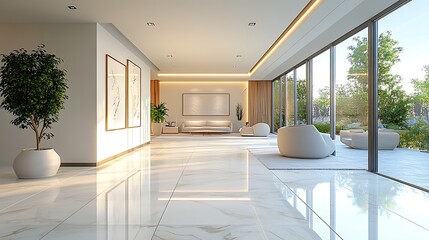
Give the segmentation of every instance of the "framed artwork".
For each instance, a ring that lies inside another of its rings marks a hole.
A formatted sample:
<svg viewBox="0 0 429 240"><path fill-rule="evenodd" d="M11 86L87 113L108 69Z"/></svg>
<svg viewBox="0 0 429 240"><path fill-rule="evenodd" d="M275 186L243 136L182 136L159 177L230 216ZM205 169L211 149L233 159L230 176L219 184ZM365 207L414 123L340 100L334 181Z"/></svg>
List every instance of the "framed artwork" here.
<svg viewBox="0 0 429 240"><path fill-rule="evenodd" d="M141 68L134 63L130 60L127 60L127 127L141 127Z"/></svg>
<svg viewBox="0 0 429 240"><path fill-rule="evenodd" d="M126 66L117 60L110 56L106 54L106 130L108 131L122 129L126 128Z"/></svg>
<svg viewBox="0 0 429 240"><path fill-rule="evenodd" d="M182 93L182 115L185 116L230 116L230 93Z"/></svg>

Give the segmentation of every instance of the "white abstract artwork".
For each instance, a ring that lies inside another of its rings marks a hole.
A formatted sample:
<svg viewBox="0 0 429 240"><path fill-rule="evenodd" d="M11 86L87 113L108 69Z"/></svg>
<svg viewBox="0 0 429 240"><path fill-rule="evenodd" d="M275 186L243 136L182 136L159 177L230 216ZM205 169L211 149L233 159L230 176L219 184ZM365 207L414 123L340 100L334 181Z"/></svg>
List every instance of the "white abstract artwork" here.
<svg viewBox="0 0 429 240"><path fill-rule="evenodd" d="M106 121L106 130L108 131L120 129L124 129L126 126L126 66L120 62L108 55L106 55Z"/></svg>
<svg viewBox="0 0 429 240"><path fill-rule="evenodd" d="M185 116L230 116L230 97L229 93L184 93L182 96L182 115Z"/></svg>
<svg viewBox="0 0 429 240"><path fill-rule="evenodd" d="M127 116L128 121L127 126L130 127L140 127L141 125L141 86L141 69L135 64L129 60L127 62L128 76L127 80L128 88L128 102L127 100L128 118Z"/></svg>

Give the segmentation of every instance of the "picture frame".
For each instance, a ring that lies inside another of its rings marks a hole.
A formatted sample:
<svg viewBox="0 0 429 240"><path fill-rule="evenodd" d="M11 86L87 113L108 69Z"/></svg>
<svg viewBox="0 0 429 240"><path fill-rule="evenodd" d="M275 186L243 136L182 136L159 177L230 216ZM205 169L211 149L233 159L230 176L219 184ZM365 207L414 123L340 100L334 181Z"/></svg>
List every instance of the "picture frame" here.
<svg viewBox="0 0 429 240"><path fill-rule="evenodd" d="M141 127L141 68L129 59L127 61L127 127L130 128L137 127Z"/></svg>
<svg viewBox="0 0 429 240"><path fill-rule="evenodd" d="M126 129L126 66L122 63L106 53L106 131L110 131L122 129Z"/></svg>

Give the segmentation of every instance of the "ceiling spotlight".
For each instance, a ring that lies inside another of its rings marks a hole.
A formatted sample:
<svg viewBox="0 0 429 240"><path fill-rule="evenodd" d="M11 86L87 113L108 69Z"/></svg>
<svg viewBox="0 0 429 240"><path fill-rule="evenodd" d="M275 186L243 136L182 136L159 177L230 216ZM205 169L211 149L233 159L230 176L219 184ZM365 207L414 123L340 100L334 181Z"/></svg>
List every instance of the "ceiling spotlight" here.
<svg viewBox="0 0 429 240"><path fill-rule="evenodd" d="M251 22L247 25L249 26L253 26L252 27L256 25L256 22Z"/></svg>
<svg viewBox="0 0 429 240"><path fill-rule="evenodd" d="M243 56L241 55L236 55L236 58L241 58Z"/></svg>
<svg viewBox="0 0 429 240"><path fill-rule="evenodd" d="M155 27L155 23L151 22L147 22L147 25L151 27Z"/></svg>
<svg viewBox="0 0 429 240"><path fill-rule="evenodd" d="M166 54L167 58L172 58L174 56L172 54L168 54L167 56Z"/></svg>
<svg viewBox="0 0 429 240"><path fill-rule="evenodd" d="M73 5L69 5L68 8L71 10L76 10L77 8L77 7Z"/></svg>

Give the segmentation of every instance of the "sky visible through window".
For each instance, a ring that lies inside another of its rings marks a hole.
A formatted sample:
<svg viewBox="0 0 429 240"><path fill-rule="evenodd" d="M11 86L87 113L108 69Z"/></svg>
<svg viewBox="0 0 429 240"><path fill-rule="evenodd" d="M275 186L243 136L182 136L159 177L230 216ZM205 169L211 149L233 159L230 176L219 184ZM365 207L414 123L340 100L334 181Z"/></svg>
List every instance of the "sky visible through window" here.
<svg viewBox="0 0 429 240"><path fill-rule="evenodd" d="M423 79L424 76L423 65L429 65L429 46L428 42L429 36L429 0L414 0L379 20L378 27L379 34L391 30L393 39L399 42L399 46L403 48L403 52L400 55L400 62L395 65L392 69L392 73L402 76L402 85L404 90L409 94L413 94L413 87L411 83L411 79L416 78ZM346 56L351 52L346 47L356 44L352 37L342 42L336 47L337 67L336 84L345 84L347 81L347 75L350 64ZM322 88L326 81L324 78L329 76L329 62L322 62L320 61L313 65L313 71L319 73L324 76L313 83L315 89ZM353 36L367 37L367 28ZM313 97L318 98L318 92L316 90Z"/></svg>

